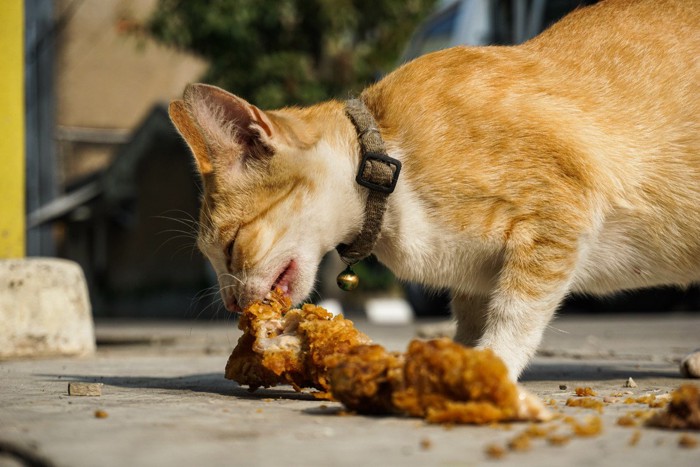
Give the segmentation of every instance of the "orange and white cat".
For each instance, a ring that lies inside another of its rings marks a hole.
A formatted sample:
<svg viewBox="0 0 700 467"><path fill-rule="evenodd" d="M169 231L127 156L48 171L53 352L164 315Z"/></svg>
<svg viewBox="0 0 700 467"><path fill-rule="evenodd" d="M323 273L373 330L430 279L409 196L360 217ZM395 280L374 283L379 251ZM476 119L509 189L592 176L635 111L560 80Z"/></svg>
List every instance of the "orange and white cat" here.
<svg viewBox="0 0 700 467"><path fill-rule="evenodd" d="M515 379L535 352L545 328L565 296L572 291L600 294L662 284L686 285L700 280L700 1L608 0L574 12L533 40L514 47L458 47L429 54L404 65L364 91L360 97L377 121L389 155L404 163L396 190L391 196L374 254L400 278L452 290L458 342L492 348L506 363ZM193 152L205 185L198 245L218 272L222 296L228 309L236 310L279 286L297 303L310 294L321 257L337 245L353 241L362 225L368 189L354 182L360 158L357 132L338 101L265 112L220 88L200 84L187 86L183 100L171 103L170 115Z"/></svg>

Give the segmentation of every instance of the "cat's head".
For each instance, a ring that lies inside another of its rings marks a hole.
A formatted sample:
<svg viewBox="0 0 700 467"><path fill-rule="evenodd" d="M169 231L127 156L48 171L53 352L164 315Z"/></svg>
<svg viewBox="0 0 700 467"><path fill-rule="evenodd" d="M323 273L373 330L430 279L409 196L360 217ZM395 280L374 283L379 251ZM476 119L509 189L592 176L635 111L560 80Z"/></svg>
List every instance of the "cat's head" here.
<svg viewBox="0 0 700 467"><path fill-rule="evenodd" d="M330 102L303 109L295 108L264 112L246 101L215 86L196 84L187 87L182 100L172 102L169 109L171 119L190 147L204 186L199 224L198 246L210 261L218 276L222 297L228 310L237 311L254 300L263 299L272 288L279 287L296 303L304 299L313 289L317 267L324 254L356 234L363 209L352 180L356 162L357 149L353 129L344 117L342 103Z"/></svg>

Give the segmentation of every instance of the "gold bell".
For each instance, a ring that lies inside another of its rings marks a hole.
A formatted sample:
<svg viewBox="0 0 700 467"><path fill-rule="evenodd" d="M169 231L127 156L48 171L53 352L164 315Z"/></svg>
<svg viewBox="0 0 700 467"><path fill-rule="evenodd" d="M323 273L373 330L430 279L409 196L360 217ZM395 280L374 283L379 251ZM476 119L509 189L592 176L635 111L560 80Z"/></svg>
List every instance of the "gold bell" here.
<svg viewBox="0 0 700 467"><path fill-rule="evenodd" d="M351 291L357 288L359 284L359 278L354 272L350 266L347 266L345 270L338 275L336 280L339 288L344 291Z"/></svg>

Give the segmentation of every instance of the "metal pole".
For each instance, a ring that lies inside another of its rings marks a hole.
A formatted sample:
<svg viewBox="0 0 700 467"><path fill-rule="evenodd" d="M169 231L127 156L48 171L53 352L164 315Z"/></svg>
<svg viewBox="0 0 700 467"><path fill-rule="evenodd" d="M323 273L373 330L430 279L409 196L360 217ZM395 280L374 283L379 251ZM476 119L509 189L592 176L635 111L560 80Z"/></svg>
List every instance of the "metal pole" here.
<svg viewBox="0 0 700 467"><path fill-rule="evenodd" d="M25 56L26 168L26 212L31 213L50 202L57 196L54 106L55 102L54 79L54 51L58 27L54 15L54 2L42 0L24 0L25 22ZM55 244L51 225L43 225L38 227L29 227L26 232L26 255L31 256L55 256Z"/></svg>

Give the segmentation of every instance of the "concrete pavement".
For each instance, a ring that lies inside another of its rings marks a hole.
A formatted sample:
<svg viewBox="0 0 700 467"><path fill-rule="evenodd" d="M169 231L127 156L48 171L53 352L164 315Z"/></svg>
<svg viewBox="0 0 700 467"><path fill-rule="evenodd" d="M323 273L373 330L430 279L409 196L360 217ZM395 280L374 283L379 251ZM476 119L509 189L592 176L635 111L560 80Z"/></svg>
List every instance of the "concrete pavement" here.
<svg viewBox="0 0 700 467"><path fill-rule="evenodd" d="M567 316L557 319L548 330L539 355L523 377L523 384L559 411L583 422L596 411L564 406L576 387L589 386L598 393L598 400L618 394L617 401L606 404L601 415L604 430L598 437L575 437L564 446L551 446L543 439L531 439L531 448L524 452L508 451L503 458L494 461L484 451L491 443L503 447L529 425L513 424L498 427L434 426L412 418L343 416L339 404L320 401L283 387L250 392L223 378L224 364L239 334L232 323L97 323L98 352L95 357L0 361L0 466L19 465L23 456L27 465L88 466L328 465L351 466L425 465L448 466L495 465L541 466L546 465L655 465L700 466L700 448L679 448L680 432L617 426L618 417L633 411L649 410L645 404L623 404L623 398L665 393L687 381L680 378L677 366L682 355L700 346L700 313L667 315ZM403 350L420 325L379 326L357 319L357 326L389 349ZM101 397L67 396L67 384L72 381L104 383ZM571 430L561 420L547 424L563 435ZM629 376L636 381L638 388L622 387ZM700 432L693 432L690 438L700 442ZM638 435L638 443L632 447L628 442ZM95 417L99 410L105 418Z"/></svg>

